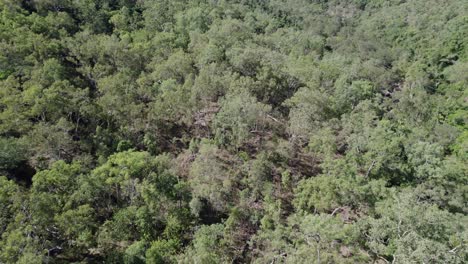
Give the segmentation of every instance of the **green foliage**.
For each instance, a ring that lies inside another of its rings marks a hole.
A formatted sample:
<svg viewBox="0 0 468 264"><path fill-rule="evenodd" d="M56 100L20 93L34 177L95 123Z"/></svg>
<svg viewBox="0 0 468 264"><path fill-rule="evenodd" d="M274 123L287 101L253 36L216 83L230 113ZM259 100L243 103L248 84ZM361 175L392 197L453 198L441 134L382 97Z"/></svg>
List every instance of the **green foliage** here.
<svg viewBox="0 0 468 264"><path fill-rule="evenodd" d="M185 254L180 257L179 261L182 263L189 263L193 262L202 263L222 263L227 261L226 257L223 253L223 231L224 227L221 223L208 226L202 226L196 231L194 235L193 244Z"/></svg>
<svg viewBox="0 0 468 264"><path fill-rule="evenodd" d="M257 102L255 98L251 96L246 92L243 91L238 94L228 94L221 103L221 111L216 116L214 123L216 133L215 138L221 144L231 144L236 147L240 147L242 143L248 140L254 132L261 131L265 128L266 116L270 110L270 107L261 103Z"/></svg>
<svg viewBox="0 0 468 264"><path fill-rule="evenodd" d="M158 240L151 243L151 247L146 251L146 263L174 263L174 257L176 254L179 244L177 240Z"/></svg>
<svg viewBox="0 0 468 264"><path fill-rule="evenodd" d="M211 1L203 0L78 0L1 0L0 5L0 176L0 210L0 263L434 263L467 263L468 163L468 77L468 1L402 0L313 0Z"/></svg>
<svg viewBox="0 0 468 264"><path fill-rule="evenodd" d="M294 215L289 218L287 225L279 226L273 231L260 232L254 240L262 250L257 252L258 258L254 263L265 263L273 261L280 261L285 263L330 262L348 263L363 262L369 261L368 257L358 251L353 247L359 233L355 225L345 224L339 218L324 214L312 215Z"/></svg>
<svg viewBox="0 0 468 264"><path fill-rule="evenodd" d="M386 196L385 186L385 182L381 181L367 181L360 176L348 175L321 175L299 182L296 192L296 197L294 203L298 209L313 212L331 212L344 206L354 207L358 207L362 206L366 207L373 204Z"/></svg>
<svg viewBox="0 0 468 264"><path fill-rule="evenodd" d="M466 218L460 215L454 215L440 209L433 205L415 199L415 194L409 190L405 190L400 194L395 195L393 199L386 200L376 206L376 217L364 221L368 228L365 232L368 237L367 242L371 251L380 256L390 256L397 261L408 262L415 261L419 262L440 261L454 263L462 263L466 256L466 251L459 249L465 243L466 237L464 233L462 225L466 222Z"/></svg>
<svg viewBox="0 0 468 264"><path fill-rule="evenodd" d="M12 138L0 138L0 170L4 170L13 169L17 167L21 162L25 161L27 156L26 154L27 148L23 142L19 140Z"/></svg>
<svg viewBox="0 0 468 264"><path fill-rule="evenodd" d="M0 200L1 204L0 209L0 234L2 234L7 228L9 224L13 219L14 214L19 208L22 196L21 195L20 188L12 181L3 176L0 176Z"/></svg>
<svg viewBox="0 0 468 264"><path fill-rule="evenodd" d="M226 169L223 161L218 159L218 156L221 155L221 150L215 145L208 142L202 142L199 152L190 169L190 184L192 188L193 197L205 199L217 210L226 210L231 196L233 195L232 190L234 183L234 179L232 173Z"/></svg>

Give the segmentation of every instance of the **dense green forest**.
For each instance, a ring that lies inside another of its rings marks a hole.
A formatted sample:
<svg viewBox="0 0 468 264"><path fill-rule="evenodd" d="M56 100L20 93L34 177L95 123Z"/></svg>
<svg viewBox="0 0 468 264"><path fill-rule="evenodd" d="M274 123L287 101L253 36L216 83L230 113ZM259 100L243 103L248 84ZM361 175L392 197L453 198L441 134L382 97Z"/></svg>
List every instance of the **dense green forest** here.
<svg viewBox="0 0 468 264"><path fill-rule="evenodd" d="M378 263L468 263L468 0L0 0L0 191L0 263Z"/></svg>

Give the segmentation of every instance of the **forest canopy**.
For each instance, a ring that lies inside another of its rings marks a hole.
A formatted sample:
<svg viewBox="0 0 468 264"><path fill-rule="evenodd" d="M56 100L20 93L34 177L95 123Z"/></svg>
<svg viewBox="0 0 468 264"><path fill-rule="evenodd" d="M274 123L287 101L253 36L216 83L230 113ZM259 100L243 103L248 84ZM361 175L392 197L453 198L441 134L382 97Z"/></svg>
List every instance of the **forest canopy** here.
<svg viewBox="0 0 468 264"><path fill-rule="evenodd" d="M464 0L99 0L0 0L0 263L380 263L468 263L468 2Z"/></svg>

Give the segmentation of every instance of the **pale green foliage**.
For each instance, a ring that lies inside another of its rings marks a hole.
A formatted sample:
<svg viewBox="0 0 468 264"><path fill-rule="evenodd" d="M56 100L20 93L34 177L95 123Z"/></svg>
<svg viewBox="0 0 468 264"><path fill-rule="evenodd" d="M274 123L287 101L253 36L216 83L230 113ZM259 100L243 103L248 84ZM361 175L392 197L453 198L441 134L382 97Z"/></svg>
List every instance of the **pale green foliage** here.
<svg viewBox="0 0 468 264"><path fill-rule="evenodd" d="M384 181L368 181L360 176L356 176L351 174L337 175L331 175L320 175L300 182L295 192L296 196L294 203L297 209L312 212L331 212L336 209L345 206L357 207L367 203L371 205L375 202L385 197Z"/></svg>
<svg viewBox="0 0 468 264"><path fill-rule="evenodd" d="M146 263L152 263L156 264L161 263L173 263L176 254L176 250L179 246L179 243L175 240L159 240L152 242L150 248L146 252Z"/></svg>
<svg viewBox="0 0 468 264"><path fill-rule="evenodd" d="M266 123L266 116L270 110L270 107L259 102L245 91L239 91L238 93L228 94L221 103L221 109L214 121L214 128L216 132L216 141L222 144L231 144L236 147L240 147L242 143L249 139L255 132L264 130Z"/></svg>
<svg viewBox="0 0 468 264"><path fill-rule="evenodd" d="M466 256L466 252L463 247L466 242L466 235L463 231L463 225L465 225L467 220L465 216L451 214L446 211L438 209L436 206L423 202L418 201L415 195L409 190L405 190L400 194L396 194L393 199L389 199L377 204L376 209L376 217L367 219L368 231L365 231L368 237L368 246L375 253L379 255L391 256L395 259L404 263L413 261L420 262L427 262L438 261L454 263L462 263Z"/></svg>
<svg viewBox="0 0 468 264"><path fill-rule="evenodd" d="M353 263L357 261L365 261L369 259L353 248L352 241L359 235L358 230L353 224L344 224L341 220L336 217L321 214L317 215L312 215L294 215L289 218L286 226L279 226L273 231L269 231L262 233L254 240L261 245L264 251L258 252L259 257L254 263L268 263L272 261L278 261L284 263L327 263L331 262L348 263ZM339 253L340 250L348 250L354 256L348 259ZM286 236L287 240L281 238Z"/></svg>
<svg viewBox="0 0 468 264"><path fill-rule="evenodd" d="M208 142L203 142L200 146L199 152L190 169L190 183L194 197L205 199L217 210L226 210L228 198L232 194L232 190L234 182L234 174L225 168L225 164L218 157L221 153L218 147Z"/></svg>
<svg viewBox="0 0 468 264"><path fill-rule="evenodd" d="M225 257L223 253L223 231L224 227L221 223L208 226L202 226L198 229L194 235L193 244L185 254L180 257L179 262L182 263L205 263L209 264L213 263L226 263L229 261Z"/></svg>

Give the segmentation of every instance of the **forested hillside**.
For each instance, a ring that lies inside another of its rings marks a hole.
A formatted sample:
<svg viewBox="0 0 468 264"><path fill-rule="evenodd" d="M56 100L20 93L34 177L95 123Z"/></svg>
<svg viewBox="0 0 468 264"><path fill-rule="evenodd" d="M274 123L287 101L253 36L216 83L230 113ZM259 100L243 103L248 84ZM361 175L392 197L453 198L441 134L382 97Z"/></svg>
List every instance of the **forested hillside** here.
<svg viewBox="0 0 468 264"><path fill-rule="evenodd" d="M33 0L0 0L0 191L0 263L335 263L468 263L468 0Z"/></svg>

